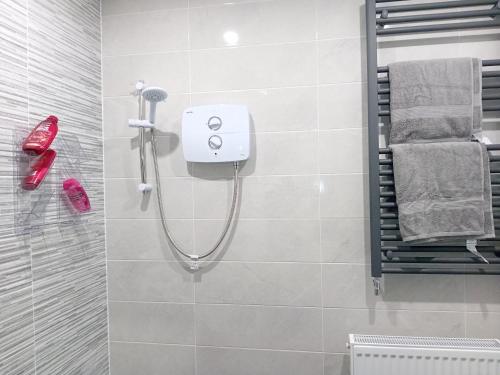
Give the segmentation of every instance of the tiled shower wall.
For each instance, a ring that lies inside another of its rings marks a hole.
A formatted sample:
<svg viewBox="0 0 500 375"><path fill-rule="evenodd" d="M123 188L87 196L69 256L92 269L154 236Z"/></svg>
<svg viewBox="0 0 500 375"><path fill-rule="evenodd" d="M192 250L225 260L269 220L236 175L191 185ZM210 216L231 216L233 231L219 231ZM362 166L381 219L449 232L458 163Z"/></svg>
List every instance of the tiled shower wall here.
<svg viewBox="0 0 500 375"><path fill-rule="evenodd" d="M106 272L104 237L104 207L102 154L100 0L52 0L5 0L0 3L0 268L0 374L5 375L50 375L61 374L104 375L109 373L107 329ZM41 120L50 114L58 115L60 131L54 146L58 156L50 174L37 192L28 193L20 191L18 175L23 173L18 142ZM60 202L61 177L70 175L81 178L92 200L93 212L80 219L72 217ZM75 164L76 154L80 160Z"/></svg>
<svg viewBox="0 0 500 375"><path fill-rule="evenodd" d="M103 0L104 119L106 196L112 374L255 375L343 375L349 370L345 344L348 333L500 337L500 279L493 277L437 276L385 276L385 295L374 297L368 270L367 181L363 7L360 0L270 0L266 1L184 0L143 1ZM155 195L143 197L137 190L139 171L137 131L127 128L127 118L137 115L137 102L130 94L140 78L150 85L163 86L170 94L166 102L159 104L160 164L167 213L173 233L187 249L206 249L214 243L229 207L231 189L231 166L189 165L183 160L180 139L180 117L186 106L213 103L248 104L253 118L253 157L243 166L241 205L231 239L216 260L194 275L179 265L161 231ZM433 39L381 43L381 63L418 57L476 55L486 58L500 58L498 35L468 37L451 32ZM499 124L493 120L484 127L491 129Z"/></svg>

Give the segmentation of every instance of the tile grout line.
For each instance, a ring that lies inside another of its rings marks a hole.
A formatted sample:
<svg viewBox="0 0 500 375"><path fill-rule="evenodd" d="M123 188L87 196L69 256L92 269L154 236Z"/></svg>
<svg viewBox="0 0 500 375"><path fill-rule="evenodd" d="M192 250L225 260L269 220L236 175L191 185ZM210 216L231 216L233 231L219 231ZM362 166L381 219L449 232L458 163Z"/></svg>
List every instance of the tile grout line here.
<svg viewBox="0 0 500 375"><path fill-rule="evenodd" d="M207 302L199 303L198 301L197 305L219 308L219 307L238 308L255 308L274 309L279 310L283 309L296 310L319 310L346 311L370 311L384 313L411 313L444 314L463 314L463 311L453 310L430 310L413 309L408 307L404 309L392 308L360 307L335 307L309 306L279 305L252 304L230 303L211 303ZM143 305L158 305L187 306L194 305L194 302L151 301L142 301L118 300L110 299L108 302L118 304ZM6 320L0 322L1 325L12 320L22 317L24 313L19 313ZM500 319L500 311L490 311L489 314ZM473 315L482 314L482 311L470 311L467 313ZM115 342L121 340L116 340L110 339L110 342ZM190 346L194 346L194 344L187 344ZM197 345L200 346L207 346L205 345Z"/></svg>
<svg viewBox="0 0 500 375"><path fill-rule="evenodd" d="M111 358L111 347L110 324L110 310L109 305L110 301L109 294L109 270L107 238L107 225L106 204L103 205L104 227L104 253L105 257L106 287L107 329L107 341L108 359L107 357L109 375L112 375ZM102 161L102 184L104 192L104 203L105 201L106 192L105 181L106 174L104 144L104 95L103 84L104 80L103 67L103 25L102 0L99 1L100 7L100 43L101 53L100 57L101 79L101 143L103 148Z"/></svg>
<svg viewBox="0 0 500 375"><path fill-rule="evenodd" d="M192 49L188 48L180 49L173 49L161 51L134 53L121 53L106 55L102 56L105 58L116 58L142 56L176 54L192 52L208 52L224 50L226 51L231 50L239 50L249 48L274 47L305 45L312 45L323 42L332 42L348 40L359 40L363 41L367 37L359 35L361 36L342 37L336 38L326 38L322 39L316 38L306 40L298 41L263 42L248 44L243 44L236 46L215 46L200 48L196 48Z"/></svg>
<svg viewBox="0 0 500 375"><path fill-rule="evenodd" d="M356 81L343 81L330 83L308 84L297 85L283 86L268 86L254 87L235 89L225 89L202 91L192 91L191 94L202 94L225 93L235 93L258 92L264 90L276 90L274 91L282 90L305 89L307 88L314 89L317 87L329 87L333 86L354 85L366 85L367 82L362 80L358 80ZM121 94L116 95L104 95L104 99L125 99L129 98L129 95ZM191 93L187 92L174 92L169 96L187 96ZM367 127L366 125L362 127Z"/></svg>
<svg viewBox="0 0 500 375"><path fill-rule="evenodd" d="M203 90L198 90L192 91L191 94L197 95L220 93L235 93L256 92L264 90L276 90L274 91L293 89L313 89L317 87L324 87L348 85L367 85L367 80L363 79L357 80L338 81L323 83L317 85L309 83L290 85L258 86L251 86L238 89L234 88L222 88ZM125 93L116 93L104 95L104 99L124 99L129 96ZM190 93L185 91L172 91L169 96L188 96ZM362 127L367 127L367 125L363 125ZM138 56L144 56L143 54Z"/></svg>
<svg viewBox="0 0 500 375"><path fill-rule="evenodd" d="M274 178L287 177L304 177L327 176L368 176L367 172L361 171L363 172L343 173L318 173L296 174L271 174L249 175L239 175L248 178L254 178L256 179L268 177ZM160 178L165 180L169 179L188 180L194 176L167 176ZM139 177L107 177L106 180L139 180ZM228 179L231 177L227 173L225 174L222 173L214 177L225 177ZM346 217L345 215L340 217Z"/></svg>
<svg viewBox="0 0 500 375"><path fill-rule="evenodd" d="M190 11L191 4L191 0L187 0L187 33L188 49L187 53L188 63L188 95L189 105L192 106L192 63L191 40L191 9ZM194 362L194 375L198 374L197 338L197 323L196 315L197 317L196 300L196 273L192 273L191 278L193 285L192 291L193 295L193 328L194 350L193 356ZM191 232L193 253L196 253L197 246L196 242L195 219L195 186L194 173L195 167L194 163L189 163L188 167L191 171L190 181L191 179L191 213L192 219Z"/></svg>
<svg viewBox="0 0 500 375"><path fill-rule="evenodd" d="M272 0L268 0L264 1L260 0L247 0L239 1L237 4L225 2L205 5L190 5L189 0L187 0L187 6L184 7L180 6L169 8L161 8L149 10L139 10L121 13L112 13L104 15L104 17L109 17L132 16L140 14L144 14L160 12L171 12L183 10L196 9L222 8L228 5L235 5L239 6L241 5L267 3L274 1Z"/></svg>
<svg viewBox="0 0 500 375"><path fill-rule="evenodd" d="M320 260L315 262L313 261L284 261L276 260L272 261L252 260L208 260L203 262L206 264L218 264L222 263L231 264L246 264L251 265L256 264L263 265L261 264L269 265L267 264L290 265L290 264L297 265L319 265L324 264L333 265L356 266L366 266L370 263L352 262L324 262ZM130 262L137 263L147 263L170 264L178 264L179 262L175 259L132 259L109 259L108 262L113 263L126 263Z"/></svg>
<svg viewBox="0 0 500 375"><path fill-rule="evenodd" d="M362 131L367 128L363 126L359 126L355 127L338 128L320 129L316 131L315 129L303 129L281 130L259 131L254 131L249 134L261 136L276 135L287 135L294 136L298 134L315 134L316 132L321 133L339 132L358 131ZM107 141L129 141L131 137L124 135L122 136L106 136L105 139ZM175 135L160 135L156 138L160 139L164 138L165 139L175 138Z"/></svg>
<svg viewBox="0 0 500 375"><path fill-rule="evenodd" d="M395 307L391 308L363 307L349 307L339 306L335 307L309 306L277 305L253 304L231 303L221 303L197 302L197 306L206 306L218 308L222 307L235 308L258 308L282 310L282 309L299 310L318 310L322 309L328 311L328 310L337 311L368 311L386 313L414 313L443 314L447 315L451 314L456 315L461 315L463 311L452 310L420 309L416 309L408 307L403 309ZM184 306L194 305L194 302L176 302L154 301L131 301L113 300L113 298L110 302L118 304L128 304L145 305L149 304L160 305L171 305L175 306L179 305ZM495 311L493 312L489 312L490 315L498 316L500 319L500 312ZM469 314L481 314L481 311L473 311Z"/></svg>
<svg viewBox="0 0 500 375"><path fill-rule="evenodd" d="M467 275L463 275L464 295L463 293L464 301L463 299L464 307L464 337L468 337L468 324L467 319L468 315L467 296Z"/></svg>
<svg viewBox="0 0 500 375"><path fill-rule="evenodd" d="M297 218L293 217L246 217L240 218L240 220L250 222L268 221L273 222L298 222L302 221L313 222L326 219L328 220L343 219L356 219L360 220L363 219L367 220L369 218L365 216L354 216L352 217L326 217L319 219L312 217L301 217ZM126 218L122 217L114 217L107 220L120 221L130 221L134 220L149 221L156 221L161 220L157 217L130 217ZM196 218L196 221L223 221L225 218L212 218L203 217L199 218ZM192 218L167 218L167 222L170 221L188 221ZM333 263L338 263L336 262L330 262ZM136 260L140 260L139 258Z"/></svg>
<svg viewBox="0 0 500 375"><path fill-rule="evenodd" d="M197 347L205 348L231 350L254 351L292 353L320 354L324 354L321 351L289 349L262 348L238 346L226 346L204 345L200 345ZM111 340L115 343L137 345L148 345L155 346L176 347L180 347L191 348L195 346L191 344L173 343L152 342L146 341L133 341ZM328 352L328 354L346 354L341 352Z"/></svg>
<svg viewBox="0 0 500 375"><path fill-rule="evenodd" d="M320 142L320 128L319 89L320 78L319 45L319 23L318 4L316 0L314 4L315 30L315 41L316 75L315 80L316 85L315 89L316 99L316 105L315 109L316 115L316 166L317 180L318 208L319 234L320 272L320 293L321 315L321 333L322 367L322 375L325 375L325 369L326 365L325 360L325 321L324 306L323 263L322 225L321 214L321 192L320 188L321 182L320 167L321 163L320 160L321 156L319 144Z"/></svg>
<svg viewBox="0 0 500 375"><path fill-rule="evenodd" d="M33 249L31 245L31 232L30 230L29 238L30 242L29 246L30 256L31 280L32 322L33 320L33 343L34 365L34 375L37 375L37 335L36 330L35 307L35 297L34 278L33 255ZM31 114L30 116L30 43L29 39L30 33L30 29L29 24L30 20L29 7L30 7L29 0L25 0L26 4L26 55L27 61L26 65L27 93L27 126L29 130Z"/></svg>

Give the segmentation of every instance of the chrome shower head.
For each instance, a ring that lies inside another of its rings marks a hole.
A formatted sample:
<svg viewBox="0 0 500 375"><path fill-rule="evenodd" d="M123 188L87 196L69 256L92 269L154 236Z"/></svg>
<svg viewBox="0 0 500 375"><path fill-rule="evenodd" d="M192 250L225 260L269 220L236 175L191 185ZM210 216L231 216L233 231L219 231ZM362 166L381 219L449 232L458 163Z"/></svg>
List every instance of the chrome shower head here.
<svg viewBox="0 0 500 375"><path fill-rule="evenodd" d="M155 122L156 109L156 105L158 102L166 100L167 96L168 96L167 92L163 89L158 87L148 87L142 91L143 98L150 103L150 116L149 120L153 125Z"/></svg>

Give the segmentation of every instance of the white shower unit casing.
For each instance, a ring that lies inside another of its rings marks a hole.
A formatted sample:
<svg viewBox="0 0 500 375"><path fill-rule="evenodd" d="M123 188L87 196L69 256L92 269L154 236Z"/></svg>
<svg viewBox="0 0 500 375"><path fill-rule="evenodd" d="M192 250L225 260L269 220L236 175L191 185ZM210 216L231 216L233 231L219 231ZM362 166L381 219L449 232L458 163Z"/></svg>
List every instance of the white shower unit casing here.
<svg viewBox="0 0 500 375"><path fill-rule="evenodd" d="M216 105L209 105L190 107L183 112L182 127L182 143L185 160L190 162L209 163L232 162L247 160L250 155L250 119L248 108L243 105L235 105L220 104Z"/></svg>

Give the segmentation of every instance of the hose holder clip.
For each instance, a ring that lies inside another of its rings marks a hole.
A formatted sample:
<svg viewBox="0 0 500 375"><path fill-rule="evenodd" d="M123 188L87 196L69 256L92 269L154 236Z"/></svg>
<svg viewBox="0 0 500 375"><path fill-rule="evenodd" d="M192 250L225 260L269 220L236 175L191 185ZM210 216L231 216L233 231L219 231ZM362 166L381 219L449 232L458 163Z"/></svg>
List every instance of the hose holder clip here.
<svg viewBox="0 0 500 375"><path fill-rule="evenodd" d="M189 267L192 271L196 271L199 270L200 266L200 260L198 255L193 254L189 256L190 260L188 263Z"/></svg>

